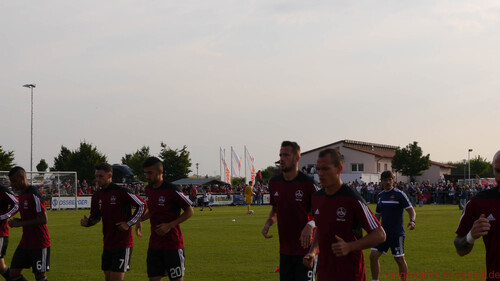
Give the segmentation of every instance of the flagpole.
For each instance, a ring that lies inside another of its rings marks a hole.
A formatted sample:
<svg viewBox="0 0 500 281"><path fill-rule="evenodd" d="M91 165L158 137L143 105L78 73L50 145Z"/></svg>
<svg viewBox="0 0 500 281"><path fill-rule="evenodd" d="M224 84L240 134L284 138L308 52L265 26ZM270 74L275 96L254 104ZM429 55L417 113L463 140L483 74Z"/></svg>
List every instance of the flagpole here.
<svg viewBox="0 0 500 281"><path fill-rule="evenodd" d="M231 173L230 179L232 182L233 174L233 148L231 145L231 171L230 175Z"/></svg>
<svg viewBox="0 0 500 281"><path fill-rule="evenodd" d="M247 180L247 158L245 157L247 157L246 153L247 155L246 144L244 147L244 158L245 166L244 164L245 174L245 185L248 181Z"/></svg>
<svg viewBox="0 0 500 281"><path fill-rule="evenodd" d="M219 159L220 171L220 179L222 182L223 177L222 176L222 148L220 147Z"/></svg>

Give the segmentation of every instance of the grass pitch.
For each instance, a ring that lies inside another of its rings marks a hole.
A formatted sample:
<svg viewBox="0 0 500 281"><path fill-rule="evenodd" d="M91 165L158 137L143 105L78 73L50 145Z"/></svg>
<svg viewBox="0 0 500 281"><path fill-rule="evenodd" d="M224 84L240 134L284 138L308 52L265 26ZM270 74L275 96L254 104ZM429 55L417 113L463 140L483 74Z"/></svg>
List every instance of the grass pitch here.
<svg viewBox="0 0 500 281"><path fill-rule="evenodd" d="M196 209L193 217L181 225L186 245L186 269L185 280L208 281L231 280L255 281L268 280L279 280L279 274L273 272L279 265L277 226L272 226L270 233L275 236L271 239L265 239L260 232L271 206L253 206L254 215L247 215L245 206L229 207L213 207L214 211ZM480 272L485 271L485 251L482 241L478 240L472 252L464 257L459 257L455 252L453 241L461 212L457 206L446 206L431 205L416 209L417 215L417 228L413 231L407 231L405 250L409 271L422 274L426 272L439 273ZM48 274L49 280L68 280L72 281L103 280L104 276L100 268L100 261L102 249L102 227L101 223L89 228L84 228L79 225L80 218L89 210L77 211L48 211L49 223L48 225L52 241L51 252L51 270ZM126 274L125 280L148 280L146 272L146 256L149 233L149 221L143 223L144 238L135 237L135 245L133 251L131 265L132 270ZM380 280L397 280L389 274L398 270L391 254L380 257L381 269ZM14 251L18 244L21 234L21 229L11 229L11 236L8 251L5 259L9 266ZM365 263L367 280L371 280L368 257L370 251L365 249ZM467 278L456 276L439 280L462 280ZM30 280L34 280L30 269L23 274ZM422 279L435 280L438 278L419 278ZM408 219L405 211L405 224Z"/></svg>

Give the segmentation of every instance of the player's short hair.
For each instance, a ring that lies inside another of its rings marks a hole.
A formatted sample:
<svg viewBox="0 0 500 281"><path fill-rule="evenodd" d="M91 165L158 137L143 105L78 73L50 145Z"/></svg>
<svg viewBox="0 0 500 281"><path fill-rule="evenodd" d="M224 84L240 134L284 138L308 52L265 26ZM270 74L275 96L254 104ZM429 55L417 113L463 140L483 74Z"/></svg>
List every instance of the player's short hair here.
<svg viewBox="0 0 500 281"><path fill-rule="evenodd" d="M394 174L390 171L385 171L381 173L381 180L388 179L386 178L390 178L394 179Z"/></svg>
<svg viewBox="0 0 500 281"><path fill-rule="evenodd" d="M9 172L8 175L10 177L17 175L24 176L26 176L26 172L23 167L18 166L13 167Z"/></svg>
<svg viewBox="0 0 500 281"><path fill-rule="evenodd" d="M281 144L281 148L286 147L288 147L287 146L292 148L292 152L293 152L295 156L300 155L300 146L296 143L298 142L287 141L283 141Z"/></svg>
<svg viewBox="0 0 500 281"><path fill-rule="evenodd" d="M113 173L113 169L111 165L107 163L100 163L95 166L95 170L99 170L109 173Z"/></svg>
<svg viewBox="0 0 500 281"><path fill-rule="evenodd" d="M159 158L152 156L153 157L149 157L144 161L143 165L143 168L145 168L153 166L158 170L163 170L163 166L162 162Z"/></svg>
<svg viewBox="0 0 500 281"><path fill-rule="evenodd" d="M331 149L333 148L327 148L329 149L325 149L319 152L319 156L317 157L324 157L328 155L330 155L332 162L336 168L340 166L343 165L344 161L342 154L341 155L339 151L337 148Z"/></svg>

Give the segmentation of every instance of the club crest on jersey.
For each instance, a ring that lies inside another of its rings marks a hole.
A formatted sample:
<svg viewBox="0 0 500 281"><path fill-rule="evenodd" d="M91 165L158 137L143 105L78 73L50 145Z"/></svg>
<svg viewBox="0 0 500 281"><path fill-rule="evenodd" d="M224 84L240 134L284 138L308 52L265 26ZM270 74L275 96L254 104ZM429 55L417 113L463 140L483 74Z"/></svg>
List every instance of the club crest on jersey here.
<svg viewBox="0 0 500 281"><path fill-rule="evenodd" d="M110 204L112 205L116 205L116 196L112 195L110 199Z"/></svg>
<svg viewBox="0 0 500 281"><path fill-rule="evenodd" d="M28 201L26 200L24 200L24 209L28 209Z"/></svg>
<svg viewBox="0 0 500 281"><path fill-rule="evenodd" d="M390 198L391 199L395 199L395 195L391 195Z"/></svg>
<svg viewBox="0 0 500 281"><path fill-rule="evenodd" d="M165 197L164 196L160 196L158 200L158 205L160 206L164 206L165 201Z"/></svg>
<svg viewBox="0 0 500 281"><path fill-rule="evenodd" d="M302 196L303 198L304 194L302 190L297 190L295 193L296 201L302 201Z"/></svg>
<svg viewBox="0 0 500 281"><path fill-rule="evenodd" d="M343 207L339 207L337 210L336 215L337 213L337 219L335 220L340 221L345 221L344 217L346 216L346 212L347 212L345 208Z"/></svg>

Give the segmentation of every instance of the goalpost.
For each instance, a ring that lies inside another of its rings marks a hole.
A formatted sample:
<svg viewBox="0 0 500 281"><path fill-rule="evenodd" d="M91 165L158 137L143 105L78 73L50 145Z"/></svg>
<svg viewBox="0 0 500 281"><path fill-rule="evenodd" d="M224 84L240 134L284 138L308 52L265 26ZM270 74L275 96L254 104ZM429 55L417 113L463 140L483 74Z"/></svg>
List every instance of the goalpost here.
<svg viewBox="0 0 500 281"><path fill-rule="evenodd" d="M46 209L54 210L71 209L77 210L79 206L78 201L78 185L77 172L71 171L60 172L56 171L44 172L32 172L26 171L28 182L31 185L36 186L42 195L42 201ZM6 186L10 187L10 181L8 175L9 171L0 171L0 183ZM18 191L11 188L14 194L18 195Z"/></svg>

